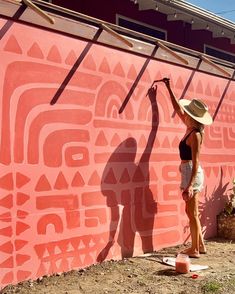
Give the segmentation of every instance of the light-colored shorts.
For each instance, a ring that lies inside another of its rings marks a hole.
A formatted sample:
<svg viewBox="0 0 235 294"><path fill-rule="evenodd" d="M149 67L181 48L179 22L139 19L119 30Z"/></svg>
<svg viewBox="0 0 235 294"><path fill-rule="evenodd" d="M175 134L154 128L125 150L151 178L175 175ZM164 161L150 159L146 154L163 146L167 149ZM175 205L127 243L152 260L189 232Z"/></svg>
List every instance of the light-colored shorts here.
<svg viewBox="0 0 235 294"><path fill-rule="evenodd" d="M181 183L180 187L182 191L185 190L188 185L191 178L192 170L192 161L188 161L190 162L182 163L180 165L181 179ZM196 192L201 192L203 188L204 180L204 172L200 165L198 168L197 174L195 178L193 186L193 190Z"/></svg>

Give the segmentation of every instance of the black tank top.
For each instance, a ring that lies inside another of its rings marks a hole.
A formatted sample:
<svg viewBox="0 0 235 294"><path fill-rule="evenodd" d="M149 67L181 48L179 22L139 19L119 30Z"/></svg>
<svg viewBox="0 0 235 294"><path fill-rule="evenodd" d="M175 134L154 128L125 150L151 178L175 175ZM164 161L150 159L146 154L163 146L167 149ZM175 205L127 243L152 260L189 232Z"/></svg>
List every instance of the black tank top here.
<svg viewBox="0 0 235 294"><path fill-rule="evenodd" d="M197 129L193 129L185 138L180 141L179 146L179 152L181 160L192 160L192 156L191 147L185 143L187 139L193 131L197 132L201 132Z"/></svg>

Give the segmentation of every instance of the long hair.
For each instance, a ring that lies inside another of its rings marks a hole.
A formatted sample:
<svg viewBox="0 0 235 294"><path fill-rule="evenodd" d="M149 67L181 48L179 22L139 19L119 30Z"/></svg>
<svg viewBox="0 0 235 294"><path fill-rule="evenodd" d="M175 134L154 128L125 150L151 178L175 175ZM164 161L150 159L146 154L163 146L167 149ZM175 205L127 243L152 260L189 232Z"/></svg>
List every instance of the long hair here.
<svg viewBox="0 0 235 294"><path fill-rule="evenodd" d="M193 123L193 127L199 131L201 136L201 143L202 143L204 135L204 133L205 125L199 122L194 119L192 119Z"/></svg>

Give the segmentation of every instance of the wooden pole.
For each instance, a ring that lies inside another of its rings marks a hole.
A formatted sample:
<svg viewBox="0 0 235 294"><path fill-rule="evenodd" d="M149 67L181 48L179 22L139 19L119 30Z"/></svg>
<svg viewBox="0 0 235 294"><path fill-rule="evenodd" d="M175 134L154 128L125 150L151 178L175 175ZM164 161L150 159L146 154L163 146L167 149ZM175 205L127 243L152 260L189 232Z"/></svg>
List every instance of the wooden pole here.
<svg viewBox="0 0 235 294"><path fill-rule="evenodd" d="M200 55L200 57L203 61L217 69L217 70L221 72L225 75L229 77L231 77L231 74L229 73L225 70L219 66L209 59L203 55Z"/></svg>
<svg viewBox="0 0 235 294"><path fill-rule="evenodd" d="M176 53L172 50L166 46L161 42L160 41L156 41L156 44L162 49L166 51L177 59L185 64L188 64L188 61L182 57L178 54Z"/></svg>
<svg viewBox="0 0 235 294"><path fill-rule="evenodd" d="M106 31L113 36L121 41L121 42L125 43L128 47L133 47L133 44L127 40L122 36L104 24L102 22L101 25L100 25L102 29Z"/></svg>
<svg viewBox="0 0 235 294"><path fill-rule="evenodd" d="M32 9L34 11L41 16L50 23L53 24L55 23L55 20L45 12L29 0L22 0L24 3L26 5Z"/></svg>

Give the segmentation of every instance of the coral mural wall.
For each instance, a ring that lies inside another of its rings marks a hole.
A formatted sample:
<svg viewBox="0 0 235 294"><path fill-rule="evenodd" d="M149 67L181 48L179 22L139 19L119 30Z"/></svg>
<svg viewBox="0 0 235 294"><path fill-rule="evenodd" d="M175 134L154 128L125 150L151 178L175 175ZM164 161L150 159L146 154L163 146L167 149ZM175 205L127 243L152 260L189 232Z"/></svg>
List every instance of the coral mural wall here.
<svg viewBox="0 0 235 294"><path fill-rule="evenodd" d="M153 80L170 76L175 94L180 97L193 70L152 59L145 68L147 58L17 23L12 23L7 31L1 30L0 55L0 103L1 107L0 172L0 287L28 279L35 279L40 276L84 267L109 258L117 259L182 243L189 237L188 225L179 189L178 144L185 128L173 112L165 87L159 83L157 94L157 104L152 105L146 94ZM218 110L214 124L207 128L202 153L202 163L206 176L206 183L201 200L203 230L207 237L216 235L216 215L220 210L228 184L235 171L235 89L234 82L208 74L196 72L184 98L196 97L204 99L208 104L213 115ZM123 112L119 114L119 109L127 97L131 97ZM0 29L8 20L0 19Z"/></svg>

